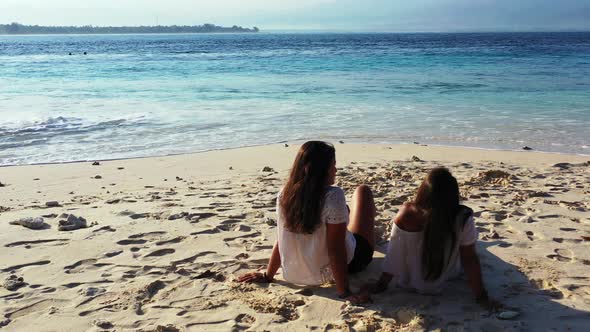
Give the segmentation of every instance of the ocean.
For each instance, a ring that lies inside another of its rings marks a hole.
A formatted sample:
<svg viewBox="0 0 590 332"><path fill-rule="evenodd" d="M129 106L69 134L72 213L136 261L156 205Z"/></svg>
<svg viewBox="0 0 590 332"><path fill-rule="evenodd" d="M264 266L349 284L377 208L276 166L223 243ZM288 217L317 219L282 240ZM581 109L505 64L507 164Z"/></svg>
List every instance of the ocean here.
<svg viewBox="0 0 590 332"><path fill-rule="evenodd" d="M166 155L308 139L374 143L414 143L519 150L525 145L539 151L590 154L590 33L574 33L269 33L245 34L122 35L0 36L0 165L14 165Z"/></svg>

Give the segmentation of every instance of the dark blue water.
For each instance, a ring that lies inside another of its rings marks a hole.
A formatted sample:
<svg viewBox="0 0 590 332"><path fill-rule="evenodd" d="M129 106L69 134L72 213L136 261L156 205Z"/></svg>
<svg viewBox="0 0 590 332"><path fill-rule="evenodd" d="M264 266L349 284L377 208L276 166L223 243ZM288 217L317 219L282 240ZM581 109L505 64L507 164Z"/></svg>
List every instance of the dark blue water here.
<svg viewBox="0 0 590 332"><path fill-rule="evenodd" d="M0 165L159 155L312 138L366 142L412 142L508 149L519 149L525 144L539 150L588 154L590 143L590 33L412 34L261 34L39 36L0 36Z"/></svg>

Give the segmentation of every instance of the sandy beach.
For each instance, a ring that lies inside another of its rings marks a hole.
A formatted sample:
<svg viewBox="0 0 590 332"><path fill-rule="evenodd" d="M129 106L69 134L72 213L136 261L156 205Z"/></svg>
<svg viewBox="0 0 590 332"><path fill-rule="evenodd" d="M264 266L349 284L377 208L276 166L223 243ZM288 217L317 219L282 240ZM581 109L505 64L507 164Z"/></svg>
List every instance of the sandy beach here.
<svg viewBox="0 0 590 332"><path fill-rule="evenodd" d="M367 281L378 278L392 218L402 203L411 198L427 171L437 165L447 166L459 181L465 205L474 209L479 236L478 249L489 294L520 315L505 321L477 306L464 279L451 281L440 296L422 295L390 287L386 293L372 296L373 303L357 307L338 299L331 287L298 287L284 282L279 271L277 282L267 285L235 283L238 274L265 266L276 236L275 199L300 145L293 143L163 157L79 163L0 167L0 281L0 329L8 331L334 331L418 331L425 330L462 331L585 331L590 324L590 157L529 151L516 152L416 145L336 144L337 184L344 189L349 200L357 184L368 184L373 190L377 206L378 251L368 270L352 278L353 291Z"/></svg>

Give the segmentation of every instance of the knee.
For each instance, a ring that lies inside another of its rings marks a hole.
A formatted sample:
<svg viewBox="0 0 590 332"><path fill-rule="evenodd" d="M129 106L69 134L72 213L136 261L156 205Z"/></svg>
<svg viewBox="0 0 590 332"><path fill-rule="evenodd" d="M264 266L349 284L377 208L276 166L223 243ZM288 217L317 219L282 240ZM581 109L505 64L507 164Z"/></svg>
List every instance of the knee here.
<svg viewBox="0 0 590 332"><path fill-rule="evenodd" d="M371 198L373 197L372 192L369 186L364 184L362 184L357 187L355 191L355 195L358 197L365 198Z"/></svg>

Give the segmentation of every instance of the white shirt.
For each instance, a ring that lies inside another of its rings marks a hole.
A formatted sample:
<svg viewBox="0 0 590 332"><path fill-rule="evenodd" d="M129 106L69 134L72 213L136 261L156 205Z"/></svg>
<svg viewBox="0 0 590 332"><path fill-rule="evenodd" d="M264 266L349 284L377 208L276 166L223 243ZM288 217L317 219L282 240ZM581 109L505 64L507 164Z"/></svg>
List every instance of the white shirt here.
<svg viewBox="0 0 590 332"><path fill-rule="evenodd" d="M426 281L423 276L422 269L422 263L423 231L417 232L409 232L401 229L394 222L390 237L386 256L382 267L383 271L393 275L396 285L402 288L413 289L419 292L426 293L437 293L441 291L442 286L446 280L458 276L461 270L459 246L467 246L475 243L478 236L472 215L470 215L463 225L466 214L459 213L457 217L462 219L456 222L464 227L458 231L458 239L454 248L451 248L451 254L447 265L438 280L432 281Z"/></svg>
<svg viewBox="0 0 590 332"><path fill-rule="evenodd" d="M319 285L329 282L333 279L330 264L327 245L326 224L349 224L349 213L343 190L339 187L331 186L326 191L325 198L321 213L321 223L312 234L293 233L285 228L285 218L281 212L279 201L280 192L277 199L278 231L278 240L283 276L285 280L295 284L310 285ZM347 264L351 261L355 252L356 241L352 233L347 230L345 240L347 255Z"/></svg>

